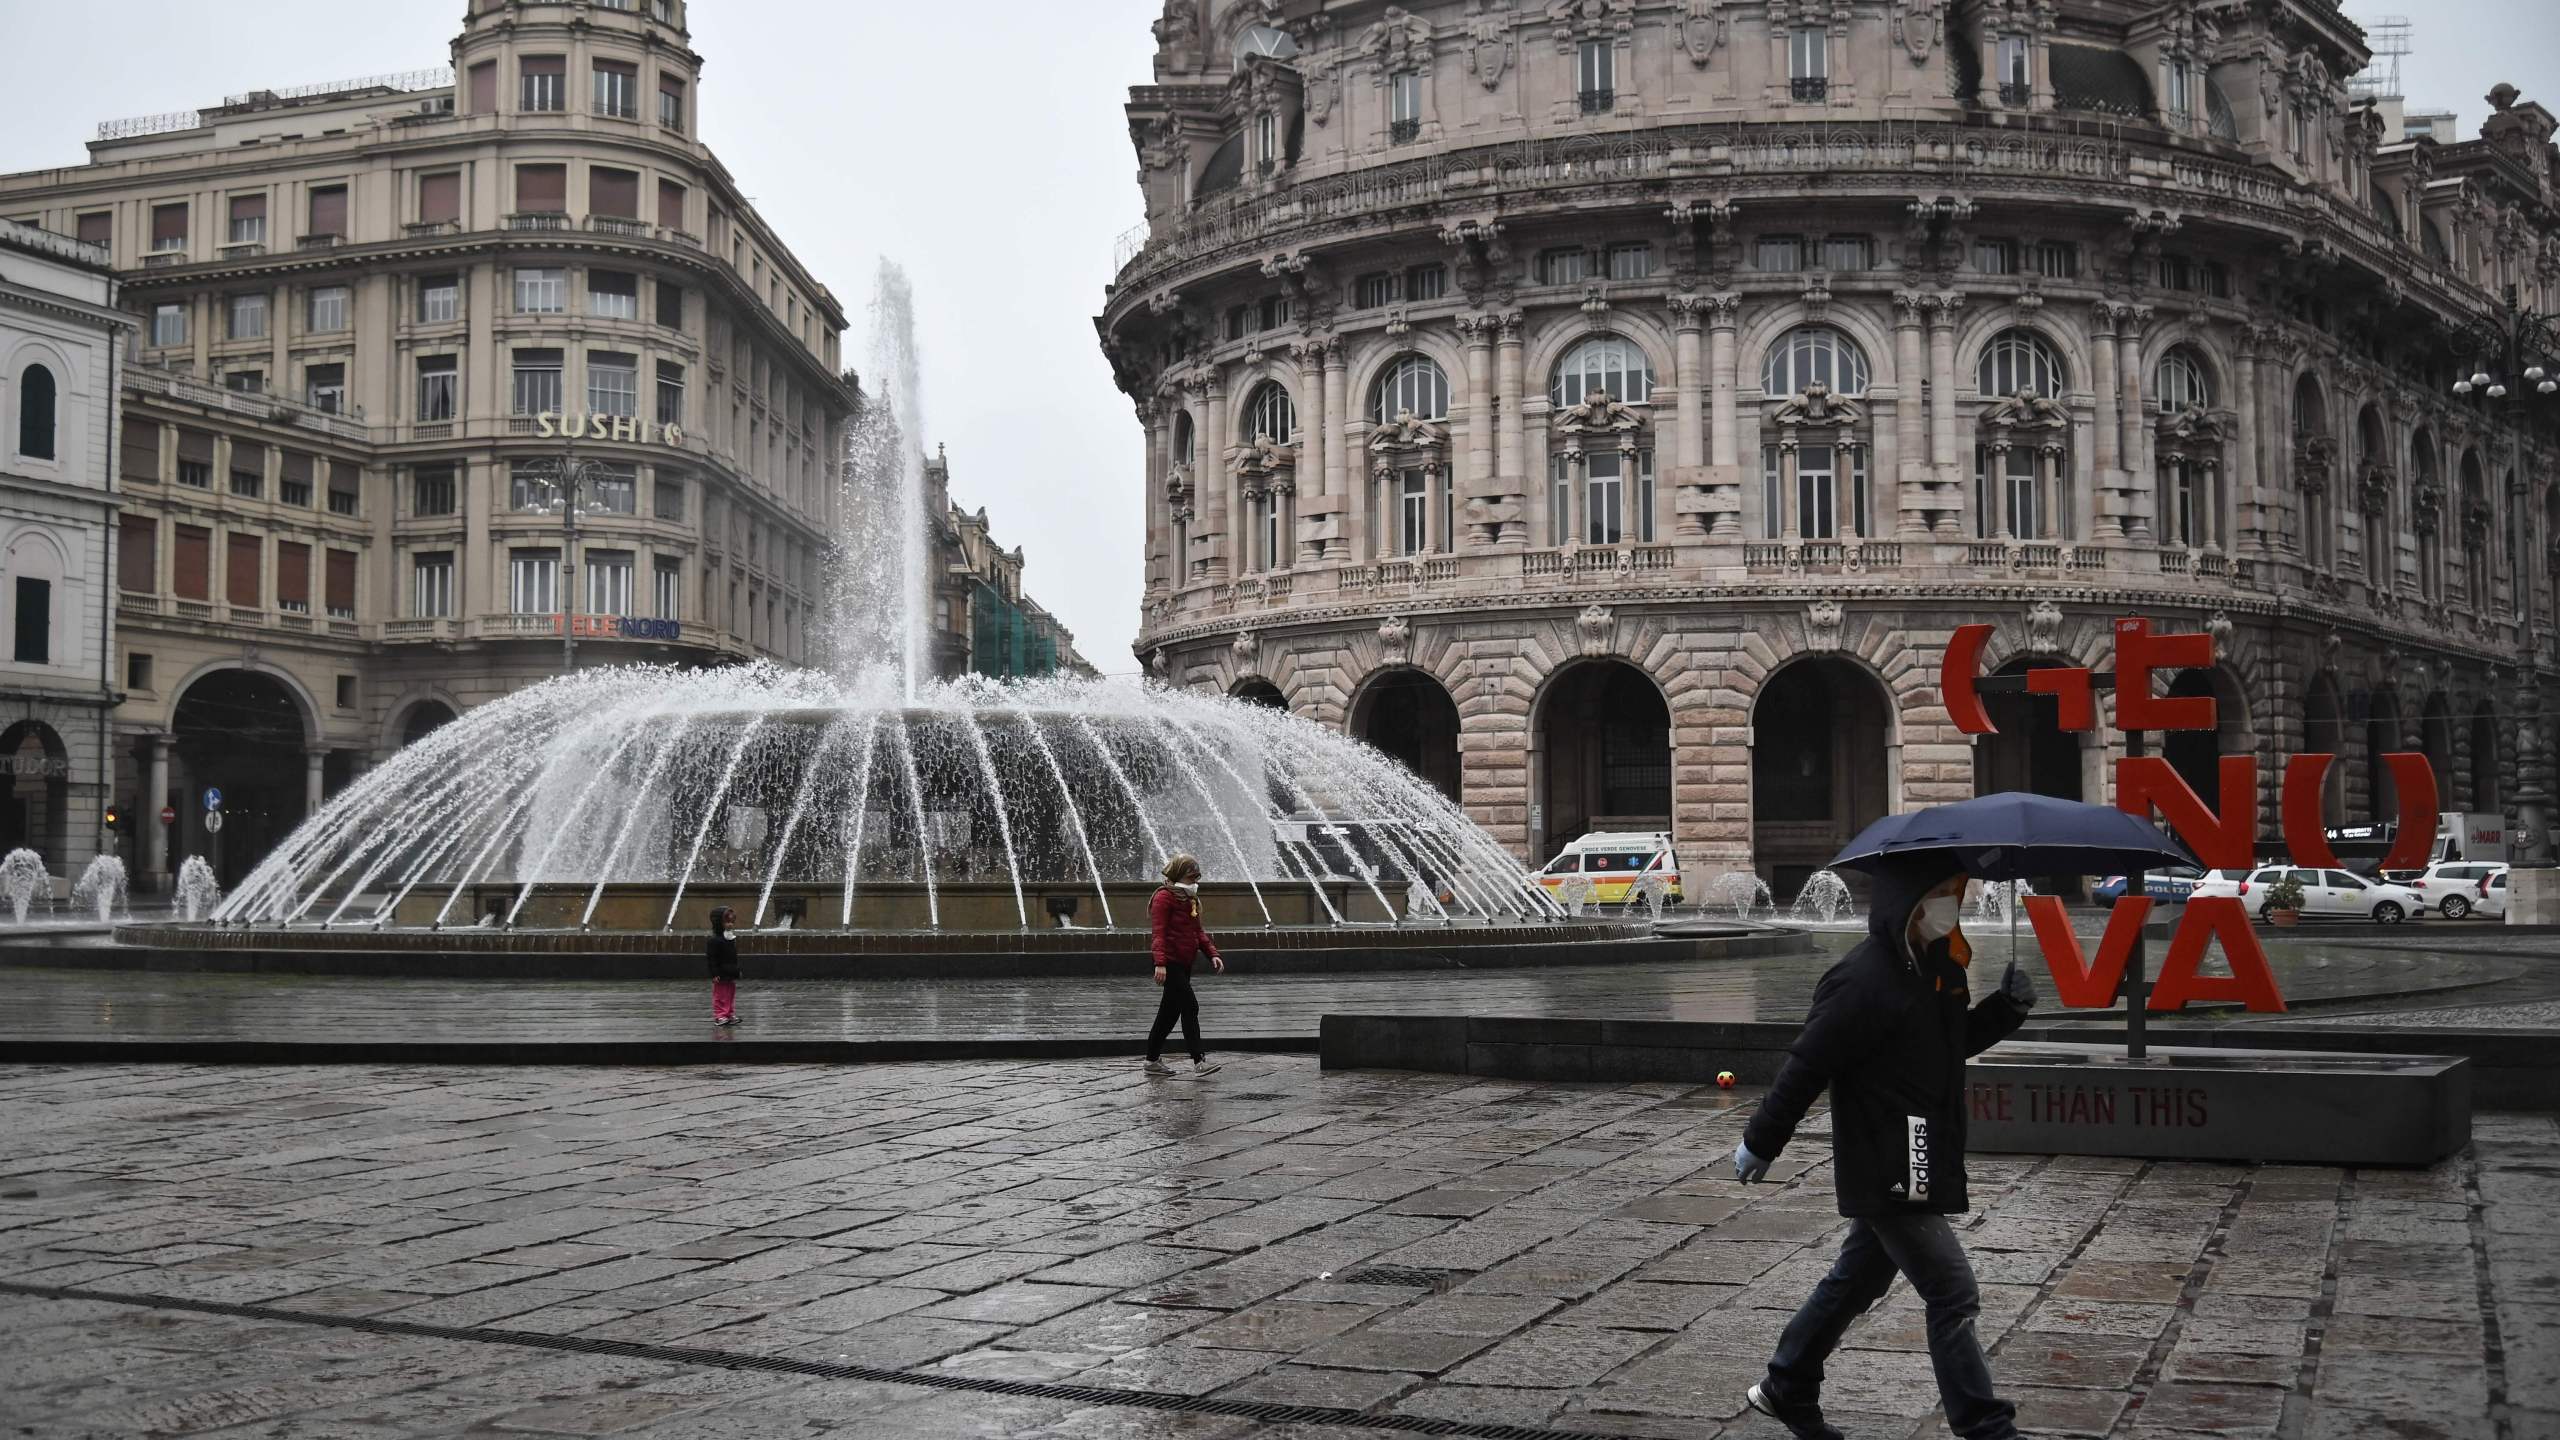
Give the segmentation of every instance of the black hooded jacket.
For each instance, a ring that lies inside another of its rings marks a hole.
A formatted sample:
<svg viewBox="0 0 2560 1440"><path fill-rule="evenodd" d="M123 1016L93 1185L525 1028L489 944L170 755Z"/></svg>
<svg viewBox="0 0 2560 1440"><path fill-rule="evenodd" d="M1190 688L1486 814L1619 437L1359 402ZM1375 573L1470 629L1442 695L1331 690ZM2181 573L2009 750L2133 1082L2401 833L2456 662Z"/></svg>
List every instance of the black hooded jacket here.
<svg viewBox="0 0 2560 1440"><path fill-rule="evenodd" d="M734 981L740 977L737 940L727 932L725 920L716 914L712 920L712 930L706 946L706 958L712 978Z"/></svg>
<svg viewBox="0 0 2560 1440"><path fill-rule="evenodd" d="M1774 1084L1745 1130L1744 1143L1755 1156L1775 1160L1823 1089L1831 1090L1834 1180L1840 1214L1853 1217L1903 1212L1954 1214L1968 1210L1965 1170L1964 1062L2017 1030L2026 1013L1999 993L1969 1009L1964 970L1951 960L1949 941L1935 942L1915 962L1904 942L1910 915L1926 892L1953 871L1923 862L1890 867L1878 872L1868 935L1820 979L1806 1020Z"/></svg>

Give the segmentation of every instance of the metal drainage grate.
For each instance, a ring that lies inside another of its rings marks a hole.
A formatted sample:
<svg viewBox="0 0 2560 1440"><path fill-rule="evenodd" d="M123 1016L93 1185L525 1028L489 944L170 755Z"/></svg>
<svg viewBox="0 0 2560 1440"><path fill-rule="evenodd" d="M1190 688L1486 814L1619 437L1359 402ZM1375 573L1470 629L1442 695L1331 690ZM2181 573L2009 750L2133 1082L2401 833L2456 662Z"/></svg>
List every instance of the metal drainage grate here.
<svg viewBox="0 0 2560 1440"><path fill-rule="evenodd" d="M1473 1272L1435 1270L1392 1266L1373 1266L1334 1276L1335 1283L1435 1289L1444 1288L1468 1277Z"/></svg>
<svg viewBox="0 0 2560 1440"><path fill-rule="evenodd" d="M1243 1093L1226 1097L1233 1100L1251 1102L1273 1102L1290 1100L1290 1096L1278 1093Z"/></svg>
<svg viewBox="0 0 2560 1440"><path fill-rule="evenodd" d="M693 1366L899 1384L948 1391L1062 1400L1072 1403L1223 1416L1273 1423L1300 1423L1409 1434L1471 1437L1475 1440L1603 1440L1593 1432L1364 1412L1331 1407L1260 1402L1055 1383L1000 1380L682 1346L304 1312L270 1306L0 1281L0 1293L48 1300L97 1302L163 1310L300 1324L414 1338L494 1344L551 1351L610 1355ZM1390 1274L1453 1278L1459 1273L1379 1268L1356 1274Z"/></svg>

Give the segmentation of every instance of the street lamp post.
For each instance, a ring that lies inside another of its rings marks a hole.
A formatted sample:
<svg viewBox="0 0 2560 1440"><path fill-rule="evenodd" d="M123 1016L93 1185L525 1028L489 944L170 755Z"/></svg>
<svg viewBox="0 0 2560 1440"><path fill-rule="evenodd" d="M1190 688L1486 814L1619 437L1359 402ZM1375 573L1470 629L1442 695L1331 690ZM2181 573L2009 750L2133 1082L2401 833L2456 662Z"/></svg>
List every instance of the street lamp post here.
<svg viewBox="0 0 2560 1440"><path fill-rule="evenodd" d="M2551 423L2555 408L2528 403L2560 395L2560 315L2524 310L2517 286L2507 285L2500 312L2468 321L2455 329L2448 346L2460 364L2451 391L2483 408L2513 404L2498 416L2511 423L2509 474L2520 482L2507 496L2510 506L2523 506L2530 493L2523 455L2524 434L2538 422ZM2519 733L2517 869L2549 872L2557 860L2550 825L2552 800L2543 750L2550 741L2540 709L2540 673L2543 663L2528 565L2520 556L2516 577L2522 644ZM2511 883L2511 902L2524 920L2541 921L2536 901L2560 906L2560 887L2528 882L2521 876ZM2532 514L2527 506L2511 522L2523 527Z"/></svg>
<svg viewBox="0 0 2560 1440"><path fill-rule="evenodd" d="M544 493L525 507L535 513L557 512L563 521L563 539L560 569L563 674L574 672L576 661L576 597L578 520L594 504L591 489L607 471L603 463L578 456L573 438L564 425L561 452L556 459L535 462L528 470L526 479Z"/></svg>

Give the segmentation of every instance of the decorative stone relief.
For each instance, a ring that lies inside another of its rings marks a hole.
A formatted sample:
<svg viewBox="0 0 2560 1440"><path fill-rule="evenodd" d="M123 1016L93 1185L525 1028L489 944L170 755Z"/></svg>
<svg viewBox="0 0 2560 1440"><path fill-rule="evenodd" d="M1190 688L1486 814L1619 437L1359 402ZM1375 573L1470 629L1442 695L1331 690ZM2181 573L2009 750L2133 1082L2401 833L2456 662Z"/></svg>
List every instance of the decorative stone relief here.
<svg viewBox="0 0 2560 1440"><path fill-rule="evenodd" d="M1704 68L1723 39L1725 20L1721 12L1722 0L1688 0L1687 15L1680 26L1682 43L1694 66Z"/></svg>
<svg viewBox="0 0 2560 1440"><path fill-rule="evenodd" d="M1486 0L1472 0L1466 21L1468 65L1485 89L1493 90L1499 87L1512 62L1515 46L1513 35L1514 19L1507 8L1486 9Z"/></svg>
<svg viewBox="0 0 2560 1440"><path fill-rule="evenodd" d="M1579 41L1585 39L1611 39L1631 33L1634 25L1635 0L1552 0L1545 11L1560 51L1571 52Z"/></svg>
<svg viewBox="0 0 2560 1440"><path fill-rule="evenodd" d="M2216 610L2206 621L2205 630L2212 638L2215 655L2226 658L2230 652L2231 643L2235 628L2234 623L2225 611Z"/></svg>
<svg viewBox="0 0 2560 1440"><path fill-rule="evenodd" d="M1152 672L1159 680L1170 676L1170 658L1166 650L1160 647L1153 650L1149 658L1149 665Z"/></svg>
<svg viewBox="0 0 2560 1440"><path fill-rule="evenodd" d="M1358 46L1360 57L1377 62L1376 80L1382 85L1388 74L1428 68L1431 57L1432 28L1429 22L1396 6L1388 6L1381 19L1365 33Z"/></svg>
<svg viewBox="0 0 2560 1440"><path fill-rule="evenodd" d="M1391 615L1382 619L1377 628L1382 663L1396 665L1409 663L1410 645L1410 629L1407 620L1399 615Z"/></svg>
<svg viewBox="0 0 2560 1440"><path fill-rule="evenodd" d="M1241 629L1232 638L1231 647L1239 666L1249 668L1254 660L1258 651L1259 643L1257 632L1251 629Z"/></svg>
<svg viewBox="0 0 2560 1440"><path fill-rule="evenodd" d="M1823 599L1811 602L1807 608L1807 649L1814 652L1831 652L1839 649L1845 616L1844 609L1836 600Z"/></svg>
<svg viewBox="0 0 2560 1440"><path fill-rule="evenodd" d="M2050 654L2060 652L2060 632L2064 617L2057 604L2048 599L2040 599L2031 606L2027 614L2028 648L2029 652Z"/></svg>
<svg viewBox="0 0 2560 1440"><path fill-rule="evenodd" d="M1892 18L1893 36L1907 51L1915 65L1926 64L1941 34L1943 0L1904 0L1895 7Z"/></svg>
<svg viewBox="0 0 2560 1440"><path fill-rule="evenodd" d="M1577 619L1582 654L1587 658L1597 658L1610 653L1614 636L1614 613L1607 607L1594 603L1582 610Z"/></svg>

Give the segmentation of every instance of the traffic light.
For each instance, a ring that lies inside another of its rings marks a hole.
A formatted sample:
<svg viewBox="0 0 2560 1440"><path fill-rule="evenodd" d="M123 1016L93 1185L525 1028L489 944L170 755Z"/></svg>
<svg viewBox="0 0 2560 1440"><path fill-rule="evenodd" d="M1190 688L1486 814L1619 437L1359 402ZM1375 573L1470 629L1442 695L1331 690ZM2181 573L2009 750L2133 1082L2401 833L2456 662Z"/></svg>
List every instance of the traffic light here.
<svg viewBox="0 0 2560 1440"><path fill-rule="evenodd" d="M104 822L107 828L111 829L118 828L120 821L120 812L115 806L109 806L104 813Z"/></svg>

